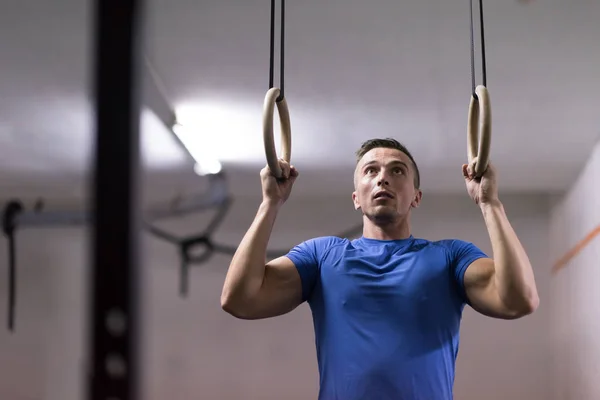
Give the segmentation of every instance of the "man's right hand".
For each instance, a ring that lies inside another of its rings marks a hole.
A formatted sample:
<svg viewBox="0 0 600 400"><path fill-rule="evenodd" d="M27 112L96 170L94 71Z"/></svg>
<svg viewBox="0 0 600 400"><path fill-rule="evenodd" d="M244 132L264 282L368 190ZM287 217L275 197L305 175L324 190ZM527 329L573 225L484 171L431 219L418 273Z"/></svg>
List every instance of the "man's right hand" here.
<svg viewBox="0 0 600 400"><path fill-rule="evenodd" d="M279 159L278 162L282 172L282 178L278 179L273 175L268 165L263 168L260 173L262 185L263 201L281 205L288 199L293 185L298 175L298 171L286 161Z"/></svg>

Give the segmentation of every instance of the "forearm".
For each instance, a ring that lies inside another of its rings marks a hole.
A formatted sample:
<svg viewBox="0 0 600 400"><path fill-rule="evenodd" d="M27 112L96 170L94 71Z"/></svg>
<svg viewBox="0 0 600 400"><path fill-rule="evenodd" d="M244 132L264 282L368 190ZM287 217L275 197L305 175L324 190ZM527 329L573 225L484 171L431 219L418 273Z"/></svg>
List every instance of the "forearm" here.
<svg viewBox="0 0 600 400"><path fill-rule="evenodd" d="M246 302L259 292L265 275L266 253L268 244L280 205L267 202L262 202L253 222L240 243L231 261L226 277L220 301L224 304L242 304Z"/></svg>
<svg viewBox="0 0 600 400"><path fill-rule="evenodd" d="M526 252L507 218L503 205L499 200L488 204L482 204L481 208L492 246L495 271L495 284L501 299L508 308L515 310L533 310L538 307L539 300L533 270Z"/></svg>

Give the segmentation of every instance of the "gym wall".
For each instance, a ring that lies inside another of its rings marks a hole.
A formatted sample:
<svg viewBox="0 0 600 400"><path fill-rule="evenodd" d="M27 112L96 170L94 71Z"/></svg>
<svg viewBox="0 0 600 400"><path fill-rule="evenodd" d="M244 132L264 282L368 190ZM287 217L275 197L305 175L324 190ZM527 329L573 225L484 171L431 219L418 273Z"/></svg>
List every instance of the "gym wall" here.
<svg viewBox="0 0 600 400"><path fill-rule="evenodd" d="M600 236L592 237L591 233L600 225L600 143L598 143L579 177L565 196L551 211L551 250L554 262L559 260L572 249L581 247L581 250L558 270L551 279L551 290L549 298L552 305L554 372L553 382L557 400L575 399L580 400L595 400L600 398L600 338L600 292L598 288L600 280ZM584 246L586 236L590 239Z"/></svg>
<svg viewBox="0 0 600 400"><path fill-rule="evenodd" d="M195 267L191 274L189 298L183 299L178 296L178 259L175 247L144 234L143 256L146 268L146 322L143 330L146 400L304 400L316 398L318 379L312 322L308 307L304 305L290 314L269 320L257 321L238 321L221 310L219 296L230 257L216 255L206 264ZM87 229L24 230L18 234L19 285L16 333L11 336L4 327L0 327L0 399L21 400L82 400L85 388L84 325L87 321L86 289L83 284L88 263ZM546 196L505 196L503 201L514 226L529 254L536 271L541 301L539 310L530 317L515 321L502 321L485 318L466 308L462 330L455 391L457 400L552 400L551 373L552 349L548 340L550 283L548 250L549 206ZM313 236L335 234L361 221L348 196L324 198L293 196L282 210L271 241L272 248L286 248ZM467 195L433 196L425 193L422 205L413 216L414 235L433 240L450 237L473 241L491 255L491 248L480 212ZM259 198L237 198L227 219L214 239L234 246L241 238L255 214ZM170 224L180 232L202 230L202 218L190 218ZM0 279L0 316L6 316L6 280ZM0 247L0 278L7 273L6 247L4 241Z"/></svg>

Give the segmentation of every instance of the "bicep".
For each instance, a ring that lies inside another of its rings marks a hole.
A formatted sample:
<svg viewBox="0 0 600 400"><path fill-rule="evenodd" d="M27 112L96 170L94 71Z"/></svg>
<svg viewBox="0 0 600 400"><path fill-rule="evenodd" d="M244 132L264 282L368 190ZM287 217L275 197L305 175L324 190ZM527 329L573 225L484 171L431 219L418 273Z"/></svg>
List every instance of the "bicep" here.
<svg viewBox="0 0 600 400"><path fill-rule="evenodd" d="M302 302L302 284L300 275L294 263L287 256L282 256L267 263L265 267L265 272L262 284L257 296L253 302L251 315L253 319L269 318L287 313L299 306Z"/></svg>
<svg viewBox="0 0 600 400"><path fill-rule="evenodd" d="M479 258L471 263L466 269L464 276L464 286L466 295L470 305L473 309L482 314L490 317L502 319L511 319L513 316L509 309L505 306L500 297L496 286L494 261L490 258Z"/></svg>

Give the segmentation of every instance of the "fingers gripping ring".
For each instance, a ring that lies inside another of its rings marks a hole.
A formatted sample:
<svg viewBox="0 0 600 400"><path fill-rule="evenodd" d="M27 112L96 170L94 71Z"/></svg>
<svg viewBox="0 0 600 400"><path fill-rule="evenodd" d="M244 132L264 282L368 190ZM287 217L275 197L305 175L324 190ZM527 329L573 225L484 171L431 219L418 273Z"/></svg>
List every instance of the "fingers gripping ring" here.
<svg viewBox="0 0 600 400"><path fill-rule="evenodd" d="M475 92L478 98L472 96L469 109L468 124L467 130L468 138L468 160L470 165L474 158L477 158L474 170L476 177L481 177L487 168L489 160L491 141L491 119L492 121L490 101L488 91L486 86L478 85Z"/></svg>
<svg viewBox="0 0 600 400"><path fill-rule="evenodd" d="M280 101L276 101L281 91L277 88L271 88L267 93L264 101L263 112L263 134L265 150L268 165L273 175L277 178L282 178L282 171L279 165L278 158L274 143L273 122L274 107L277 103L277 106L280 121L281 133L282 159L289 163L291 158L291 127L288 107L285 98Z"/></svg>

